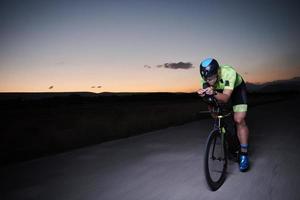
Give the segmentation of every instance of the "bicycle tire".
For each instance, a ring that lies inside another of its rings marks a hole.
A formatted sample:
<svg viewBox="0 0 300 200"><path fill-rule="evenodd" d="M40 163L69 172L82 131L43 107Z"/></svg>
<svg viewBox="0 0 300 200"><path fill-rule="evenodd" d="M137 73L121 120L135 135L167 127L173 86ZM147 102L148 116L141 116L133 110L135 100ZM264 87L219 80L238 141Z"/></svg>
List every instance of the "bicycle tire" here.
<svg viewBox="0 0 300 200"><path fill-rule="evenodd" d="M227 149L225 137L222 141L220 130L213 130L209 135L206 144L204 160L204 169L206 181L209 187L212 191L215 191L221 187L224 182L226 177L227 162ZM211 163L212 162L213 162L216 161L214 164L219 164L218 162L222 162L223 161L225 163L221 163L219 169L220 167L220 170L214 169L214 168ZM220 157L217 158L213 158L216 156L211 154L215 153L214 150L220 152ZM217 178L213 177L215 173Z"/></svg>

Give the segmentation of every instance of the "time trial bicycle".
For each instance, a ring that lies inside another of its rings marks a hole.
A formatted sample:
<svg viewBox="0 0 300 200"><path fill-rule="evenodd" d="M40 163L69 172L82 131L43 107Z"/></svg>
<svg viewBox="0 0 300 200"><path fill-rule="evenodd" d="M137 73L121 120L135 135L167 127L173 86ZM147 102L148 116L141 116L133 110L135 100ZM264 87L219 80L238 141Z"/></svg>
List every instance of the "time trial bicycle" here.
<svg viewBox="0 0 300 200"><path fill-rule="evenodd" d="M232 109L228 109L228 106L217 101L217 99L212 95L205 95L202 99L210 107L209 112L214 119L213 128L208 137L206 142L204 160L204 170L207 183L211 190L215 191L221 187L225 180L228 161L228 158L238 163L238 155L240 144L236 133L236 129L233 120L233 115Z"/></svg>

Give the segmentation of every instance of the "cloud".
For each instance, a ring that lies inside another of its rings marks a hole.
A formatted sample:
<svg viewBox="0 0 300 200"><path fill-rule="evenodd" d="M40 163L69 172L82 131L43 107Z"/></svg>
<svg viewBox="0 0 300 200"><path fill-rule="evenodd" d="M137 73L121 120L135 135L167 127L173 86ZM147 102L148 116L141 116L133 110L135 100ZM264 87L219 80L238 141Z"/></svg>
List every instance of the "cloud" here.
<svg viewBox="0 0 300 200"><path fill-rule="evenodd" d="M54 88L54 86L51 86L47 89L51 89L50 90Z"/></svg>
<svg viewBox="0 0 300 200"><path fill-rule="evenodd" d="M102 86L91 86L91 88L102 88Z"/></svg>
<svg viewBox="0 0 300 200"><path fill-rule="evenodd" d="M180 62L176 63L166 63L161 65L157 65L156 67L160 68L164 67L162 68L175 69L189 69L193 68L193 67L192 63L188 62Z"/></svg>
<svg viewBox="0 0 300 200"><path fill-rule="evenodd" d="M157 68L161 68L174 69L190 69L195 67L191 64L193 63L187 62L179 62L177 63L165 63L160 65L156 65ZM152 67L148 65L144 65L144 68L151 69Z"/></svg>

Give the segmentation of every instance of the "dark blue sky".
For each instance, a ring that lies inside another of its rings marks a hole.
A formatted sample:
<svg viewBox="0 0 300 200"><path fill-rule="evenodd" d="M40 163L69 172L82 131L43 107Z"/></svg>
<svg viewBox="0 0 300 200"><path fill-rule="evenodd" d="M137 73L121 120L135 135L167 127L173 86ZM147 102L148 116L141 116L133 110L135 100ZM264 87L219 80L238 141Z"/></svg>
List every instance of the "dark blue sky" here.
<svg viewBox="0 0 300 200"><path fill-rule="evenodd" d="M294 1L144 1L75 1L62 0L58 1L11 1L1 1L0 10L0 91L47 91L50 86L54 86L52 91L101 91L95 86L102 85L101 90L110 91L193 91L199 87L199 75L197 67L202 59L209 56L217 58L221 64L231 64L249 82L262 82L293 77L300 75L300 39L300 23L299 4ZM186 69L177 69L158 67L166 63L180 63L178 62L191 63L193 67Z"/></svg>

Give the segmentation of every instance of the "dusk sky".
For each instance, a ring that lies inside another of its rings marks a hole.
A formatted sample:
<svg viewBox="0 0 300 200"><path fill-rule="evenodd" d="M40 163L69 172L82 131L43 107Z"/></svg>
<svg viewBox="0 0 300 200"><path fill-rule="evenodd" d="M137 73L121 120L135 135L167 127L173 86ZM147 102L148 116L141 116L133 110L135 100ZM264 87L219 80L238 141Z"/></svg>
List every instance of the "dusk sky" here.
<svg viewBox="0 0 300 200"><path fill-rule="evenodd" d="M199 87L199 62L207 57L214 57L222 64L232 65L244 78L248 82L265 82L280 79L286 79L300 76L300 5L292 1L245 1L241 0L233 1L166 1L122 0L118 1L110 0L105 1L71 0L19 0L0 0L0 92L65 92L69 91L114 92L189 92L196 91Z"/></svg>

